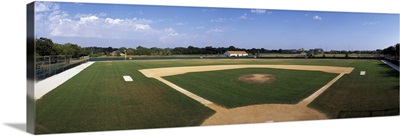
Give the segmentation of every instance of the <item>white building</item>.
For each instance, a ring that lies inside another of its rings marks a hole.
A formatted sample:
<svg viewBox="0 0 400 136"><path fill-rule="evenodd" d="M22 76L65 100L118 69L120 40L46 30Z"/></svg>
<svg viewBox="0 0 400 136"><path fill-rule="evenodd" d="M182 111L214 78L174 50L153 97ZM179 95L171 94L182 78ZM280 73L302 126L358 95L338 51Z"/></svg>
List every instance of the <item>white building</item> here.
<svg viewBox="0 0 400 136"><path fill-rule="evenodd" d="M248 53L244 51L226 51L224 54L224 56L231 57L248 57Z"/></svg>

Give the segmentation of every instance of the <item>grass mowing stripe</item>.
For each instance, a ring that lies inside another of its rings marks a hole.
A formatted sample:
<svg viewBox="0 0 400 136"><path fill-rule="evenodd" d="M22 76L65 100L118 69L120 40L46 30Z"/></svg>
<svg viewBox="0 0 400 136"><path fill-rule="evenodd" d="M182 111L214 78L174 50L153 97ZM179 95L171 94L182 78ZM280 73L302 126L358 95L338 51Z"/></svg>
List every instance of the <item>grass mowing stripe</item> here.
<svg viewBox="0 0 400 136"><path fill-rule="evenodd" d="M288 70L269 69L248 68L244 69L225 70L204 72L196 72L173 76L163 77L166 79L187 90L204 98L228 108L232 108L256 104L277 103L295 104L313 93L337 76L337 74L326 73L322 72L310 71ZM271 74L277 78L276 82L270 83L257 84L251 83L246 83L238 80L239 77L247 74Z"/></svg>
<svg viewBox="0 0 400 136"><path fill-rule="evenodd" d="M188 98L156 80L147 78L140 74L137 70L138 68L132 63L106 63L100 62L95 64L44 96L43 98L37 101L37 116L36 129L37 133L50 133L73 132L109 130L148 128L188 126L199 125L209 116L215 112ZM128 74L134 78L134 82L127 82L123 81L122 76Z"/></svg>
<svg viewBox="0 0 400 136"><path fill-rule="evenodd" d="M46 95L36 102L36 123L37 133L48 133L108 130L186 126L199 125L205 119L215 112L170 88L157 80L144 77L138 70L152 68L184 66L219 65L236 64L275 64L337 66L351 67L355 68L351 74L346 74L308 106L330 115L334 119L342 111L364 111L377 110L380 115L398 115L398 112L381 112L379 110L399 108L399 75L389 67L383 64L379 60L311 59L265 59L243 60L236 59L228 60L172 60L101 62L97 62ZM134 80L131 84L123 81L122 75L130 75ZM272 96L264 96L260 98L254 97L254 99L266 99L278 95L280 91L270 92ZM241 92L229 92L236 95L235 99L240 99ZM254 95L260 95L261 91L249 91L248 93ZM363 76L358 75L360 70L367 71L367 75ZM297 87L287 85L280 89ZM220 89L229 84L214 87ZM289 101L282 97L278 101ZM292 78L297 82L303 82L299 79ZM228 97L222 101L231 101ZM213 85L213 83L208 83L203 86ZM213 78L218 79L217 74ZM314 80L313 77L307 80ZM294 95L289 93L287 95Z"/></svg>
<svg viewBox="0 0 400 136"><path fill-rule="evenodd" d="M309 106L319 110L327 114L332 118L336 118L339 117L342 111L359 111L346 116L357 117L371 116L368 114L364 115L365 112L370 113L376 111L399 108L399 72L385 65L379 61L372 61L367 63L364 61L354 61L352 64L355 68L351 74L345 75L322 94L312 102ZM383 113L383 115L399 115L398 109L397 112L393 112ZM366 71L366 75L362 76L358 75L360 71Z"/></svg>

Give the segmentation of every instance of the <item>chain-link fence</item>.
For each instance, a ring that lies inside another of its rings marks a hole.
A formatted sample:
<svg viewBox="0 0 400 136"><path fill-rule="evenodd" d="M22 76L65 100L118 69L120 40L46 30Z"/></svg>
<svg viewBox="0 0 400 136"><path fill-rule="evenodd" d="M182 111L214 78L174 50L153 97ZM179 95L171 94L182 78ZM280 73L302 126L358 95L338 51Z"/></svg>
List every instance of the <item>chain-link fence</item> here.
<svg viewBox="0 0 400 136"><path fill-rule="evenodd" d="M79 65L88 61L89 57L74 58L70 58L63 55L58 55L56 56L36 56L36 61L35 65L36 69L36 81L39 81L49 77L53 75L57 74L74 67Z"/></svg>

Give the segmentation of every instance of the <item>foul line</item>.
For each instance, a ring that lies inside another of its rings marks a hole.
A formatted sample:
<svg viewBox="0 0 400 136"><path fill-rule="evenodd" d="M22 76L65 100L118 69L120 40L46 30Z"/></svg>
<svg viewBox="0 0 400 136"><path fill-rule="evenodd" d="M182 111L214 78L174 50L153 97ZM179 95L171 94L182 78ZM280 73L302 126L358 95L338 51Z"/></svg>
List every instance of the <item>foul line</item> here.
<svg viewBox="0 0 400 136"><path fill-rule="evenodd" d="M332 80L320 89L302 101L297 104L301 106L305 105L306 106L311 102L340 78L345 74L351 73L354 68L350 67L343 67L321 66L316 66L294 65L215 65L211 66L200 66L178 67L157 68L153 69L143 69L139 71L147 77L156 79L187 96L216 111L227 110L227 109L212 102L199 96L188 91L162 78L164 76L168 76L182 74L192 72L201 72L206 71L225 70L232 69L247 68L270 68L281 69L300 70L321 71L329 73L341 73L337 77Z"/></svg>
<svg viewBox="0 0 400 136"><path fill-rule="evenodd" d="M309 104L316 98L325 91L333 84L345 74L346 73L342 73L340 74L332 80L329 82L324 86L318 90L308 97L299 102L297 105L302 106L307 106Z"/></svg>
<svg viewBox="0 0 400 136"><path fill-rule="evenodd" d="M160 77L153 77L156 79L162 82L176 90L189 97L195 100L212 109L216 111L225 110L226 108L220 106L215 104L212 102L203 98L188 91L168 81Z"/></svg>

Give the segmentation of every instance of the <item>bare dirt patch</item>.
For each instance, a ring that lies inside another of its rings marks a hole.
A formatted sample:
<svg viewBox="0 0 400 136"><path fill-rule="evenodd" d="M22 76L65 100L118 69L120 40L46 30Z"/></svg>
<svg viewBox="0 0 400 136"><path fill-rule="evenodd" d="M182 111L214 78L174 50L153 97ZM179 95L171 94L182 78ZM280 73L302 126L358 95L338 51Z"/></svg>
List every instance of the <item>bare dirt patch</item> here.
<svg viewBox="0 0 400 136"><path fill-rule="evenodd" d="M267 74L248 74L246 75L240 76L238 79L241 81L248 83L271 83L275 81L276 80L278 80L273 75Z"/></svg>
<svg viewBox="0 0 400 136"><path fill-rule="evenodd" d="M246 123L257 123L274 122L293 121L310 120L314 120L327 119L327 116L317 111L304 106L284 104L262 104L260 105L254 105L219 111L209 118L203 122L202 126L213 125L241 124Z"/></svg>

